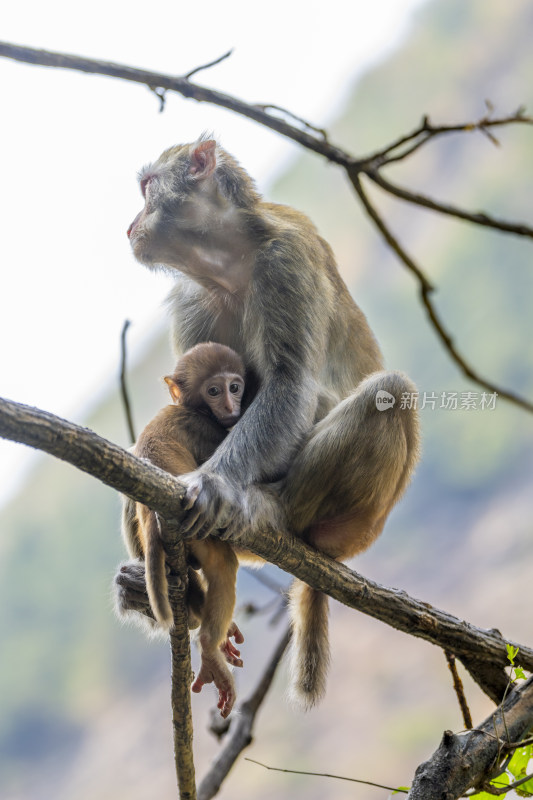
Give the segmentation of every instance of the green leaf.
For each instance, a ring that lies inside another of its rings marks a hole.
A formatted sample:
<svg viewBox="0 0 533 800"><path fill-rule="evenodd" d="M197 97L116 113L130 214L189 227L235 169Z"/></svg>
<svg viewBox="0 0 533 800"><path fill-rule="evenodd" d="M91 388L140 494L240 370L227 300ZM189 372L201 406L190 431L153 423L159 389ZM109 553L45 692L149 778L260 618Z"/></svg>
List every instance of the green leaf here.
<svg viewBox="0 0 533 800"><path fill-rule="evenodd" d="M506 644L507 655L508 659L513 666L514 666L514 660L519 651L519 648L509 644Z"/></svg>
<svg viewBox="0 0 533 800"><path fill-rule="evenodd" d="M515 779L519 779L523 777L527 774L527 768L530 760L533 754L533 744L525 747L517 748L512 757L507 767L508 771L513 775Z"/></svg>
<svg viewBox="0 0 533 800"><path fill-rule="evenodd" d="M400 786L393 790L391 794L393 795L403 793L409 792L410 788L411 787L405 786Z"/></svg>
<svg viewBox="0 0 533 800"><path fill-rule="evenodd" d="M526 679L526 675L521 667L515 667L514 669L515 675L515 679Z"/></svg>

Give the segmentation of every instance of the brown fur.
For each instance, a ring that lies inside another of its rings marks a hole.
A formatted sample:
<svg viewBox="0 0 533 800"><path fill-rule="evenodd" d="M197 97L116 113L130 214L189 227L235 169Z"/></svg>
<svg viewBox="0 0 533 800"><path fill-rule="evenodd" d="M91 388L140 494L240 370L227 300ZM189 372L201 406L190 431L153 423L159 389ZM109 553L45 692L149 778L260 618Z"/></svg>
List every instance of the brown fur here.
<svg viewBox="0 0 533 800"><path fill-rule="evenodd" d="M240 358L235 352L220 344L204 343L192 348L180 359L172 376L166 378L172 396L179 404L164 407L141 433L134 448L134 454L177 476L189 472L209 458L227 435L227 429L218 420L213 410L218 398L212 398L205 392L204 381L212 382L213 376L231 382L232 376L243 381L244 367ZM235 599L237 559L230 544L210 538L203 541L194 541L187 544L188 557L200 566L207 585L205 594L193 571L189 570L190 587L189 618L191 628L201 619L199 638L202 660L201 669L193 685L193 691L199 691L204 683L214 682L219 692L219 705L223 717L230 713L235 699L234 682L219 648L223 647L232 664L241 665L238 653L226 639L231 632L241 642L242 636L232 621ZM174 622L168 595L165 556L156 513L141 503L136 503L133 515L130 501L126 500L124 508L124 533L131 555L144 558L147 589L151 607L157 622L163 628L169 628ZM234 399L236 419L240 413L240 395Z"/></svg>
<svg viewBox="0 0 533 800"><path fill-rule="evenodd" d="M176 275L176 286L168 300L173 314L173 340L178 353L207 338L231 346L241 354L249 373L254 375L255 396L242 419L204 465L184 478L189 488L184 533L193 536L234 523L234 536L244 524L260 528L262 521L291 528L317 548L341 560L363 551L380 534L389 512L406 487L418 458L418 424L416 410L400 408L402 395L416 390L407 377L384 371L380 350L362 311L356 306L337 270L332 251L306 216L293 209L263 201L247 173L216 142L204 138L194 143L170 148L140 174L146 205L130 227L129 236L134 255L150 268L162 265ZM327 664L327 602L297 584L293 594L293 667L296 694L307 708L323 694ZM382 412L376 408L376 392L387 391L396 402ZM274 482L282 487L277 501L256 484Z"/></svg>

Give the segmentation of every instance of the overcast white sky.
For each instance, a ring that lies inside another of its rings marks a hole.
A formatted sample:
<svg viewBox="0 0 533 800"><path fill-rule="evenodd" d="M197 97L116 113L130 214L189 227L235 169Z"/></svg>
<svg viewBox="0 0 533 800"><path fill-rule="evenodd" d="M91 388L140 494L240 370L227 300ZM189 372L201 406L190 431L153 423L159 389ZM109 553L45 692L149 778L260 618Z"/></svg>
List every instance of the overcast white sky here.
<svg viewBox="0 0 533 800"><path fill-rule="evenodd" d="M125 231L141 205L135 172L171 144L195 139L202 130L212 130L266 190L273 174L297 152L296 146L261 127L222 110L169 95L165 113L158 114L158 100L144 87L110 79L24 65L0 58L1 160L0 396L30 404L80 422L103 381L115 380L120 332L124 319L133 320L130 349L144 341L161 319L161 303L170 286L168 278L151 274L132 259ZM425 0L341 0L294 2L271 0L267 3L160 0L93 0L85 4L68 0L18 0L0 7L0 35L5 41L80 54L179 75L234 48L232 58L194 79L252 102L273 102L323 126L340 107L355 76L381 57L405 35L412 10ZM0 440L0 504L15 490L29 462L29 450Z"/></svg>

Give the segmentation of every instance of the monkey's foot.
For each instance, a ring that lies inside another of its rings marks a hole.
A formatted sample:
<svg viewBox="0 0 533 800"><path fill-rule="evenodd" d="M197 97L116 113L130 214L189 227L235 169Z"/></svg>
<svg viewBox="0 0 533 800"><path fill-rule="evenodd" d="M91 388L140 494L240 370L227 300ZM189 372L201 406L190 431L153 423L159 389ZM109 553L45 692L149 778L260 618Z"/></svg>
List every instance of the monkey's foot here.
<svg viewBox="0 0 533 800"><path fill-rule="evenodd" d="M126 562L119 564L119 569L114 580L117 612L122 615L130 611L138 612L147 616L153 616L151 612L149 601L146 589L144 562L137 560Z"/></svg>
<svg viewBox="0 0 533 800"><path fill-rule="evenodd" d="M229 670L219 653L217 651L211 655L202 654L201 668L192 685L191 690L195 693L199 693L205 684L213 683L217 689L219 697L217 707L220 711L221 716L225 718L229 715L234 705L236 698L236 694L233 679Z"/></svg>
<svg viewBox="0 0 533 800"><path fill-rule="evenodd" d="M234 638L236 644L242 644L244 641L244 637L235 622L232 622L228 630L226 639L220 646L220 650L228 663L235 667L243 667L243 662L240 657L240 649L239 651L229 639Z"/></svg>

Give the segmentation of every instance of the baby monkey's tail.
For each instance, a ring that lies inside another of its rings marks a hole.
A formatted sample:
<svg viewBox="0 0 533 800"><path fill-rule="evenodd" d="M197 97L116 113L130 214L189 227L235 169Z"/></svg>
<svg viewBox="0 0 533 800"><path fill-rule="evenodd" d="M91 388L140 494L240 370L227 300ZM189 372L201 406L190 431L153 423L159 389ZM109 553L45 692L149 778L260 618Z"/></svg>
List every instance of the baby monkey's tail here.
<svg viewBox="0 0 533 800"><path fill-rule="evenodd" d="M173 623L173 615L168 596L168 584L166 572L165 554L160 536L156 513L150 510L147 529L145 561L146 567L146 585L151 608L157 621L161 627L170 628Z"/></svg>

